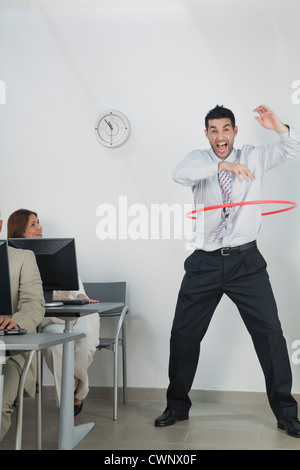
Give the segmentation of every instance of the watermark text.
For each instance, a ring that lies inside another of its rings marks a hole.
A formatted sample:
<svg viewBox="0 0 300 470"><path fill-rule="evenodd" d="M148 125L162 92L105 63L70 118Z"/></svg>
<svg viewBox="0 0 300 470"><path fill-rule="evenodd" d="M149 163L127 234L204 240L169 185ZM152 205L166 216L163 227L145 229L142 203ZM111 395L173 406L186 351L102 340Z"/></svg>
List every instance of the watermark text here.
<svg viewBox="0 0 300 470"><path fill-rule="evenodd" d="M294 80L291 85L292 89L296 89L295 90L292 94L291 99L293 104L300 104L300 80Z"/></svg>
<svg viewBox="0 0 300 470"><path fill-rule="evenodd" d="M291 357L291 362L296 365L300 364L300 340L294 340L291 347L293 348L291 349L295 349Z"/></svg>
<svg viewBox="0 0 300 470"><path fill-rule="evenodd" d="M117 208L114 204L106 203L100 204L96 210L96 216L99 217L96 228L96 235L101 240L123 240L127 239L136 240L179 240L184 239L187 241L191 240L193 233L193 221L184 215L194 209L191 204L183 204L175 203L170 205L166 203L147 205L139 203L128 204L127 196L119 196ZM189 245L187 242L186 246L188 250Z"/></svg>
<svg viewBox="0 0 300 470"><path fill-rule="evenodd" d="M0 80L0 104L6 104L6 85L4 81L2 80Z"/></svg>

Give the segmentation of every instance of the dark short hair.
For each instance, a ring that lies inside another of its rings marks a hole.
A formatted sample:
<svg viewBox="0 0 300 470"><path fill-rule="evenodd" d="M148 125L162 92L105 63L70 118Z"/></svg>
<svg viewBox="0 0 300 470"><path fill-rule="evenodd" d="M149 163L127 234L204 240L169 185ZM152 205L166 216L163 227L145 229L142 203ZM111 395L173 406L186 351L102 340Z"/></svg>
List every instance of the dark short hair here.
<svg viewBox="0 0 300 470"><path fill-rule="evenodd" d="M208 112L205 118L205 126L207 131L208 129L208 124L209 120L227 118L229 118L231 122L233 129L235 126L235 117L232 111L222 106L217 105L216 107Z"/></svg>
<svg viewBox="0 0 300 470"><path fill-rule="evenodd" d="M24 238L23 235L26 229L30 215L34 214L37 218L37 214L36 212L25 209L20 209L12 213L8 219L7 226L7 237L10 238Z"/></svg>

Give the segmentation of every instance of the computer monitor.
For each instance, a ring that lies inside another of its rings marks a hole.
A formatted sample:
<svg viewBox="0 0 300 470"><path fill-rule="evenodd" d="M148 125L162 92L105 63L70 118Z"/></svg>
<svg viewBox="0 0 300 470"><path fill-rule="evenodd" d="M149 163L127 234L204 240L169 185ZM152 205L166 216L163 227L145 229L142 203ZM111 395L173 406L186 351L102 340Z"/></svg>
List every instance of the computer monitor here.
<svg viewBox="0 0 300 470"><path fill-rule="evenodd" d="M34 251L41 276L43 287L46 306L53 306L53 291L62 290L66 291L71 290L78 290L79 286L76 255L75 238L44 238L40 239L22 238L8 239L8 245L16 248Z"/></svg>
<svg viewBox="0 0 300 470"><path fill-rule="evenodd" d="M13 309L11 292L10 279L10 275L8 255L8 248L6 240L0 240L0 317L5 317L13 315Z"/></svg>

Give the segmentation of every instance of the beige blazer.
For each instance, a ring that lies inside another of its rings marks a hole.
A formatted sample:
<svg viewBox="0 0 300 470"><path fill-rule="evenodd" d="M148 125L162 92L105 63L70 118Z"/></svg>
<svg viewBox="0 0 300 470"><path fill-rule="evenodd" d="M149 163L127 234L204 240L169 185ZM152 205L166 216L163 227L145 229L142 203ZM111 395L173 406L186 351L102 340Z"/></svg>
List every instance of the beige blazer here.
<svg viewBox="0 0 300 470"><path fill-rule="evenodd" d="M41 279L35 256L33 252L26 250L16 249L9 247L8 249L10 272L13 309L14 312L11 318L21 328L25 328L30 333L35 333L38 326L44 317L45 312L44 303L44 299ZM33 396L35 391L36 377L36 361L34 356L25 384L25 389L28 394ZM26 353L13 356L13 359L23 368L26 357Z"/></svg>

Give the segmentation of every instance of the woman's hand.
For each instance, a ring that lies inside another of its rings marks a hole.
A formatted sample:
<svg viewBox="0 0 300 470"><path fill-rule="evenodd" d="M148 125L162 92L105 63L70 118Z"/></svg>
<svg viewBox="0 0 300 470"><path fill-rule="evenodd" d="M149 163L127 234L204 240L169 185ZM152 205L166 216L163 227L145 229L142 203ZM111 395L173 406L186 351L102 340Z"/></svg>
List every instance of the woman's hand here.
<svg viewBox="0 0 300 470"><path fill-rule="evenodd" d="M86 296L82 294L80 294L76 297L79 299L83 299L89 301L87 302L91 304L95 303L99 303L99 300L95 300L91 299Z"/></svg>

